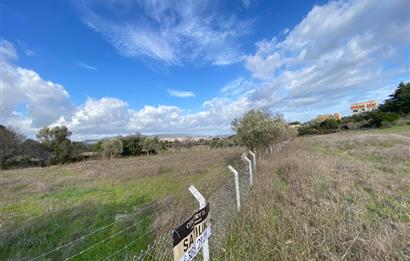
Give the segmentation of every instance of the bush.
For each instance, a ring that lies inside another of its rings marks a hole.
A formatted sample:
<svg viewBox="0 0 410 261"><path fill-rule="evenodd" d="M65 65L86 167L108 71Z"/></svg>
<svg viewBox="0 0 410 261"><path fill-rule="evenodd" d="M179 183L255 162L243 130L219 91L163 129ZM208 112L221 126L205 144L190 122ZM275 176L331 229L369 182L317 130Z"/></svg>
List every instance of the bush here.
<svg viewBox="0 0 410 261"><path fill-rule="evenodd" d="M101 145L102 151L105 156L110 158L111 160L114 156L118 156L122 153L123 149L123 145L120 139L116 138L112 138L114 139L104 139Z"/></svg>
<svg viewBox="0 0 410 261"><path fill-rule="evenodd" d="M267 110L251 110L244 114L243 118L235 119L232 123L232 128L236 134L239 143L251 149L260 149L268 145L278 141L288 139L291 135L292 131L281 115L277 114L273 115Z"/></svg>

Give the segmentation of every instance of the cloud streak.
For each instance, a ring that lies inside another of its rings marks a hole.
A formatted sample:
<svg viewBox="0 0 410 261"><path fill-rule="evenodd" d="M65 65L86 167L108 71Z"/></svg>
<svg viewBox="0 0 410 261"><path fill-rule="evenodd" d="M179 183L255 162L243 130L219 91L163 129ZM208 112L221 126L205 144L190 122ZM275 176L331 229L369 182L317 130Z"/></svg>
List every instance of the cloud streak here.
<svg viewBox="0 0 410 261"><path fill-rule="evenodd" d="M95 71L98 69L94 66L92 66L90 65L79 61L75 61L76 64L81 67L86 69Z"/></svg>
<svg viewBox="0 0 410 261"><path fill-rule="evenodd" d="M227 65L241 61L241 51L238 41L239 37L249 32L251 21L240 21L235 14L227 15L217 12L218 2L209 0L199 1L184 0L180 1L153 1L149 0L132 2L128 1L108 2L98 4L94 1L84 1L79 7L83 14L85 23L94 30L99 33L123 55L129 57L148 58L162 62L168 65L181 65L186 63L223 65ZM99 12L102 8L106 12Z"/></svg>
<svg viewBox="0 0 410 261"><path fill-rule="evenodd" d="M189 91L179 90L171 89L167 89L168 94L171 96L181 98L186 98L195 97L195 94L193 92Z"/></svg>

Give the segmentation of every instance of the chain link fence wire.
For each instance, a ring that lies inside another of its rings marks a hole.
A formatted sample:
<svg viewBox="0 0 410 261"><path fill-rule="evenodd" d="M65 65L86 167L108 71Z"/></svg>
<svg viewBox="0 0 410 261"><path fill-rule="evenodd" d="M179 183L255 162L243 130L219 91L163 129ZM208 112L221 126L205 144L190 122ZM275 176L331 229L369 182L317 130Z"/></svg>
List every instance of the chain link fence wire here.
<svg viewBox="0 0 410 261"><path fill-rule="evenodd" d="M212 233L211 237L209 239L210 252L211 254L215 252L220 248L225 236L229 231L230 226L237 214L235 188L233 174L229 179L220 186L207 200L209 202L211 210L210 213L210 218ZM171 233L162 235L144 250L134 256L132 260L134 261L139 260L173 260L172 242L171 231L169 232ZM248 164L244 164L239 171L238 169L239 186L241 201L243 201L246 197L251 188L250 183L250 178ZM176 227L190 217L190 214L183 217L173 226ZM198 253L195 259L198 260L202 260L202 251ZM191 213L195 210L193 209L187 213Z"/></svg>
<svg viewBox="0 0 410 261"><path fill-rule="evenodd" d="M112 254L103 260L128 260L132 261L141 260L156 260L160 261L173 259L172 241L172 230L187 220L192 214L196 208L193 199L192 203L175 210L176 206L176 202L162 202L165 203L154 207L149 215L154 219L159 218L170 218L165 223L173 226L168 229L160 228L155 228L155 224L141 235L137 235L131 239L121 248L114 250ZM207 199L210 205L210 218L212 234L209 240L210 254L218 252L221 248L225 237L229 232L230 227L233 221L238 214L236 204L236 194L233 174L217 188L214 191ZM242 164L237 164L239 187L241 202L245 201L251 189L250 180L249 165L245 162ZM274 154L279 152L282 147L286 142L272 145L272 150L270 147L257 153L257 162L261 160L267 159L268 154ZM137 253L133 252L130 248L132 245L137 244L142 240L145 235L155 239L146 248ZM202 260L202 251L200 251L195 259ZM257 179L257 173L254 173L253 179ZM170 231L167 233L160 233L166 230ZM253 158L248 154L248 158ZM60 249L58 248L49 252Z"/></svg>

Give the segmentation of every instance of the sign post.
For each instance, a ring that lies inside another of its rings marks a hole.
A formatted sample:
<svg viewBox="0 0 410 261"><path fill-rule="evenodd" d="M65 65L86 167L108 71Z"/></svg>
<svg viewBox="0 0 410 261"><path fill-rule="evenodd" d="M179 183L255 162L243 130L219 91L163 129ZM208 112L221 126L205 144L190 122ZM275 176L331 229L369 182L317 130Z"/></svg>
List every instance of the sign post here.
<svg viewBox="0 0 410 261"><path fill-rule="evenodd" d="M250 186L253 186L253 177L252 164L250 159L245 155L244 158L246 162L247 160L249 168L250 182Z"/></svg>
<svg viewBox="0 0 410 261"><path fill-rule="evenodd" d="M199 204L199 208L201 209L205 207L206 205L206 201L202 194L192 185L189 188L189 190L194 197L195 197ZM208 240L205 240L204 244L203 245L203 260L205 261L209 261L209 245Z"/></svg>
<svg viewBox="0 0 410 261"><path fill-rule="evenodd" d="M237 211L240 212L240 195L239 186L238 173L230 164L228 167L230 171L234 174L234 178L236 194L236 199Z"/></svg>
<svg viewBox="0 0 410 261"><path fill-rule="evenodd" d="M173 238L173 243L174 261L189 261L193 260L200 250L203 249L205 243L208 239L211 234L211 227L209 219L209 202L205 207L200 209L193 214L190 218L177 228L173 230L172 234ZM209 254L208 252L207 258L209 258ZM205 257L205 250L204 252L204 259Z"/></svg>

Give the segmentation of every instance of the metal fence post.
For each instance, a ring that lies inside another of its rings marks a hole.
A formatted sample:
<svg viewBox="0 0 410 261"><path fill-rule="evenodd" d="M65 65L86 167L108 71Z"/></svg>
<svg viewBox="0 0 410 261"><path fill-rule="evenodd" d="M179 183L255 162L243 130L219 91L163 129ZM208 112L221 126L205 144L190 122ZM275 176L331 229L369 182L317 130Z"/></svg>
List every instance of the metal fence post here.
<svg viewBox="0 0 410 261"><path fill-rule="evenodd" d="M189 190L194 197L195 197L199 204L199 208L201 209L205 207L206 205L206 201L202 194L192 185L189 188ZM205 261L209 261L209 244L207 239L204 243L203 248L203 260Z"/></svg>
<svg viewBox="0 0 410 261"><path fill-rule="evenodd" d="M253 177L252 164L250 159L246 156L244 156L244 158L248 163L249 168L250 182L250 186L253 186Z"/></svg>
<svg viewBox="0 0 410 261"><path fill-rule="evenodd" d="M234 174L234 178L236 194L236 200L237 210L239 213L240 209L240 195L239 186L238 173L230 164L228 167L230 171Z"/></svg>

